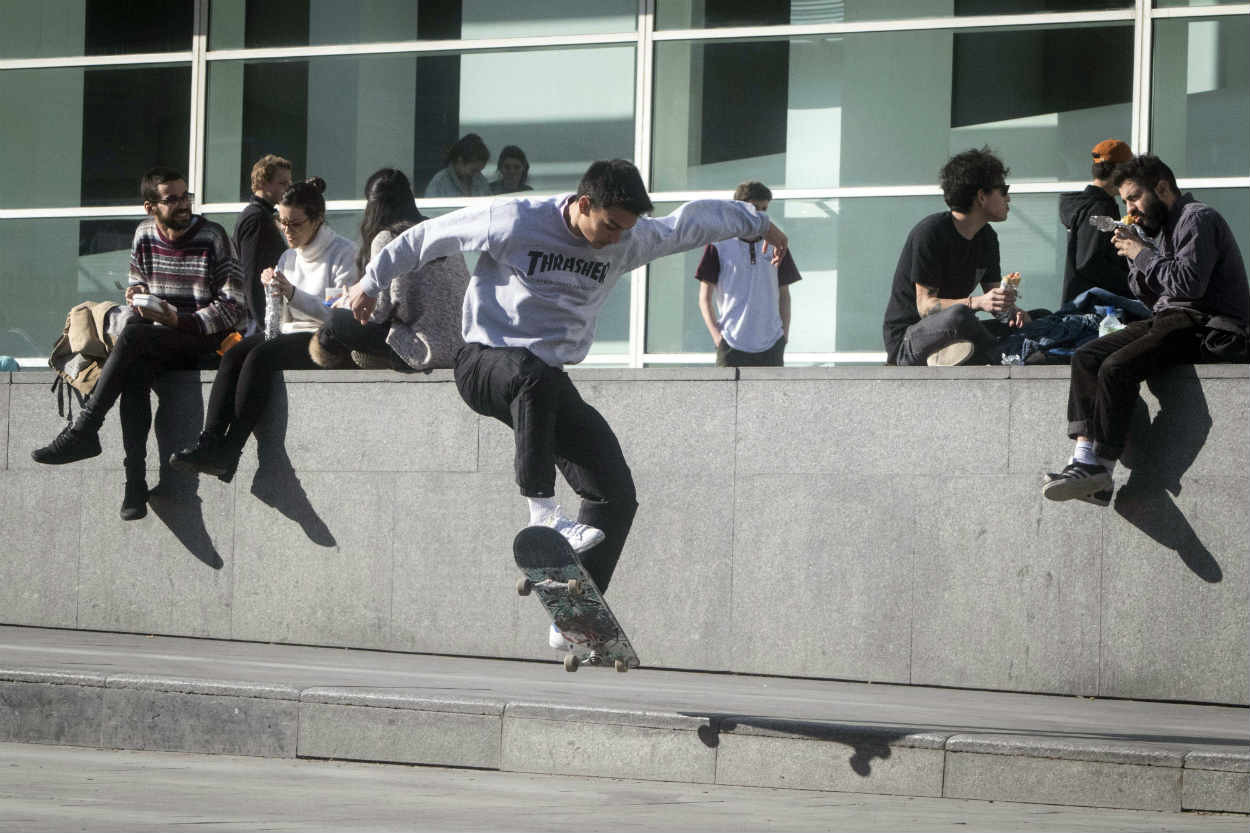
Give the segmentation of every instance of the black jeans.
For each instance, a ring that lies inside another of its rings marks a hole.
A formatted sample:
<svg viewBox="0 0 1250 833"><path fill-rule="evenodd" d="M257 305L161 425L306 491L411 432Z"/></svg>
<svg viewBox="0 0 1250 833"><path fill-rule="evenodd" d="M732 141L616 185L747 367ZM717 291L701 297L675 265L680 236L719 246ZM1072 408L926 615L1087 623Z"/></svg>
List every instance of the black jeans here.
<svg viewBox="0 0 1250 833"><path fill-rule="evenodd" d="M729 346L728 341L722 340L716 351L716 367L784 367L784 353L787 341L783 335L774 345L766 350L755 353L738 350Z"/></svg>
<svg viewBox="0 0 1250 833"><path fill-rule="evenodd" d="M80 416L80 425L97 431L108 412L120 397L119 415L125 456L124 466L128 480L144 478L147 439L152 423L150 389L157 376L166 371L195 369L212 365L221 336L192 334L153 323L135 316L123 329L103 366L96 384Z"/></svg>
<svg viewBox="0 0 1250 833"><path fill-rule="evenodd" d="M226 448L233 454L239 454L264 411L277 378L274 374L282 369L317 369L309 354L308 348L313 332L298 332L281 335L267 342L262 333L245 338L224 354L210 394L205 423L205 431L225 436Z"/></svg>
<svg viewBox="0 0 1250 833"><path fill-rule="evenodd" d="M1181 309L1165 309L1152 318L1127 324L1123 329L1087 343L1076 350L1072 357L1070 391L1068 403L1069 437L1085 436L1093 440L1095 455L1115 461L1122 454L1141 381L1172 365L1197 363L1208 359L1202 348L1202 340L1207 331L1203 323L1204 316Z"/></svg>
<svg viewBox="0 0 1250 833"><path fill-rule="evenodd" d="M955 341L965 340L973 342L975 349L975 362L985 363L994 361L993 352L997 337L989 325L998 324L990 321L982 322L967 304L956 304L934 314L922 318L905 330L896 361L897 366L925 365L928 356Z"/></svg>
<svg viewBox="0 0 1250 833"><path fill-rule="evenodd" d="M374 323L360 324L348 309L335 308L330 310L330 319L318 330L317 338L320 345L329 352L342 356L355 351L386 358L403 369L407 367L406 363L391 349L386 340L390 330L390 323Z"/></svg>
<svg viewBox="0 0 1250 833"><path fill-rule="evenodd" d="M474 412L500 420L514 430L516 479L523 496L537 498L554 496L556 466L582 500L577 520L602 530L607 538L583 556L584 565L599 588L606 591L637 510L636 492L631 473L617 439L604 418L581 398L566 372L550 367L524 348L494 348L470 342L458 351L453 372L460 395Z"/></svg>

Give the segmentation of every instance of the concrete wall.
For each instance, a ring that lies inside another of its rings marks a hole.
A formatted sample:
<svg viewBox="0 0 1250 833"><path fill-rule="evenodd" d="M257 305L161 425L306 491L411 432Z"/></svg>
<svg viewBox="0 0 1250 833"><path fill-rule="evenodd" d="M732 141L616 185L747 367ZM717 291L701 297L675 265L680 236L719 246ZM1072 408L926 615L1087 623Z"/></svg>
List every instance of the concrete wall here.
<svg viewBox="0 0 1250 833"><path fill-rule="evenodd" d="M740 371L705 368L573 371L581 392L615 427L635 475L641 507L609 598L647 666L1098 696L1250 704L1247 650L1250 631L1250 376L1245 365L1179 369L1148 387L1111 508L1042 500L1038 477L1065 460L1067 368L799 368ZM161 383L148 482L160 485L144 521L120 522L121 448L116 416L106 420L101 457L62 468L37 466L28 455L60 429L47 373L27 372L0 383L0 530L0 619L3 623L504 657L548 657L545 614L533 599L516 597L510 540L528 516L511 477L511 433L463 406L447 372L413 377L371 372L292 372L231 485L157 469L157 461L196 437L213 374L173 374ZM561 481L564 505L577 503Z"/></svg>

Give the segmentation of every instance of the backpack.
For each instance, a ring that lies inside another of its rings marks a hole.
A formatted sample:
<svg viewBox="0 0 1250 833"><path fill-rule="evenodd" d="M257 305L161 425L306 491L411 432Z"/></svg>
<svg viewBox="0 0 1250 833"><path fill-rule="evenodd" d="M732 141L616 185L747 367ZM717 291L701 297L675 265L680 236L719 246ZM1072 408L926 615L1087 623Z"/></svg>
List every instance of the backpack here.
<svg viewBox="0 0 1250 833"><path fill-rule="evenodd" d="M110 316L119 306L114 302L88 302L77 303L68 313L63 331L52 349L48 364L57 374L50 389L57 395L58 413L72 423L73 400L77 399L80 410L97 381L103 365L115 342L108 326Z"/></svg>

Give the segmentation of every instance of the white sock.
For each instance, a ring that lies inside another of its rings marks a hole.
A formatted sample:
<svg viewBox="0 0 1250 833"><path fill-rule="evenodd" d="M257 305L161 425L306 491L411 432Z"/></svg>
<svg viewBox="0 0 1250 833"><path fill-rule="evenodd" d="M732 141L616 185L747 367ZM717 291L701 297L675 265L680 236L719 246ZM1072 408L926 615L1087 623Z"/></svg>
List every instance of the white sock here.
<svg viewBox="0 0 1250 833"><path fill-rule="evenodd" d="M531 525L537 525L556 512L557 506L556 502L554 498L527 498L530 510L530 521Z"/></svg>
<svg viewBox="0 0 1250 833"><path fill-rule="evenodd" d="M1094 454L1092 441L1088 440L1077 440L1073 454L1073 458L1075 462L1091 465L1097 464L1098 460Z"/></svg>

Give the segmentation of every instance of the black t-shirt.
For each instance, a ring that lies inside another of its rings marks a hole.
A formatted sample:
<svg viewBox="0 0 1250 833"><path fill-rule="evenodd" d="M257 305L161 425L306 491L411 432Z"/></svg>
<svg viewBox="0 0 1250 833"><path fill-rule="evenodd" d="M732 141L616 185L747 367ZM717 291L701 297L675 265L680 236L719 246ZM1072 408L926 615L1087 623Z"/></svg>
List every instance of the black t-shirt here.
<svg viewBox="0 0 1250 833"><path fill-rule="evenodd" d="M967 298L978 285L984 288L1001 283L999 246L996 233L988 223L969 241L956 230L951 212L945 211L925 217L909 233L898 261L883 326L884 341L890 364L894 364L905 330L920 319L916 304L915 284L923 285L939 298L956 299Z"/></svg>

